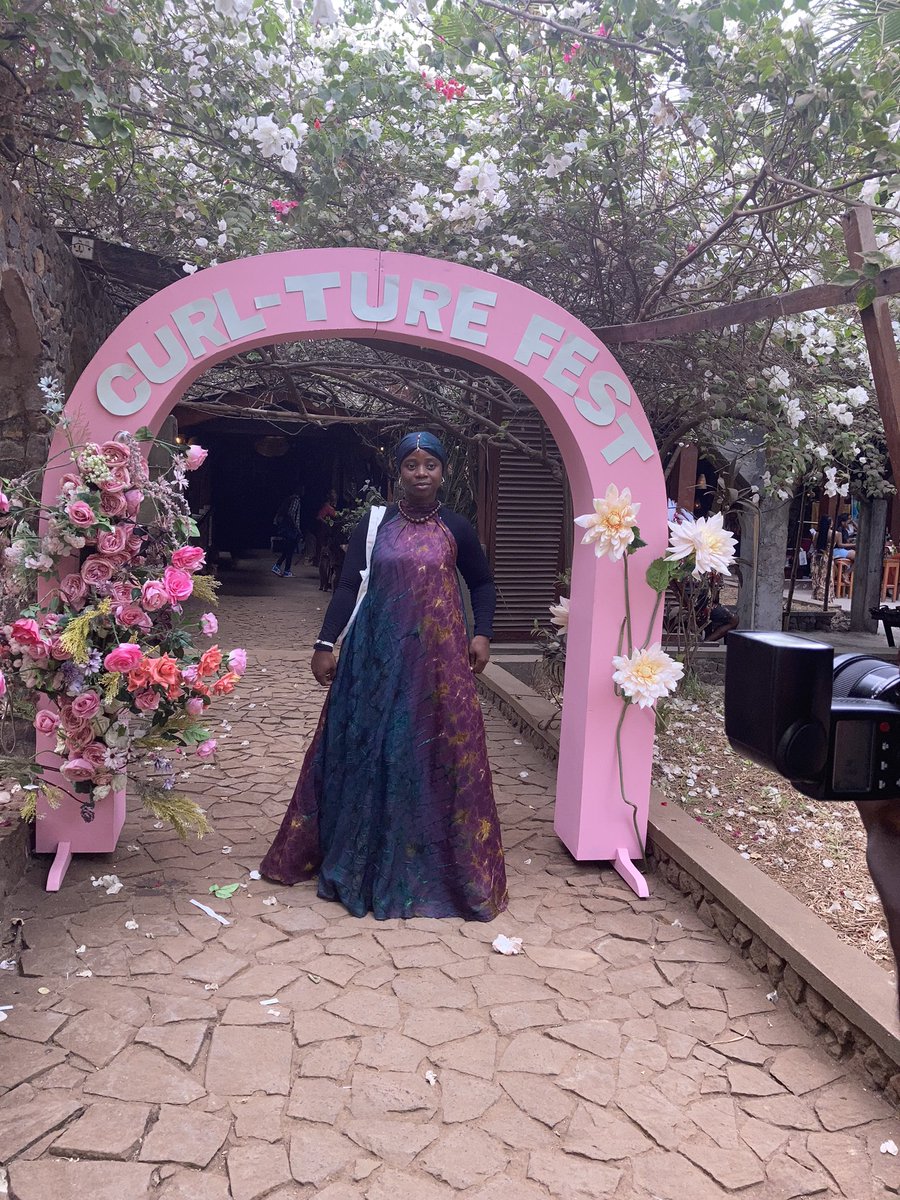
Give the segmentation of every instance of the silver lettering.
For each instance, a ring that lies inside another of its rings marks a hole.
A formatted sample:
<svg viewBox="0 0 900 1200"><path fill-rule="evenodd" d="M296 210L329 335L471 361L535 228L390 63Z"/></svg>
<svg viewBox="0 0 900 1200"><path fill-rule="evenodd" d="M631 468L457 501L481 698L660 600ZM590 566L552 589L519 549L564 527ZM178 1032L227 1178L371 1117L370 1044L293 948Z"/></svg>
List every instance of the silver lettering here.
<svg viewBox="0 0 900 1200"><path fill-rule="evenodd" d="M513 360L527 366L535 354L547 360L553 352L553 347L541 340L544 334L558 342L562 339L564 332L563 327L547 320L539 315L534 315L523 335Z"/></svg>
<svg viewBox="0 0 900 1200"><path fill-rule="evenodd" d="M414 279L411 284L410 295L403 324L418 328L421 316L425 316L427 328L432 331L443 332L439 311L451 303L452 295L450 288L443 284Z"/></svg>
<svg viewBox="0 0 900 1200"><path fill-rule="evenodd" d="M129 401L123 399L113 388L113 381L120 378L130 381L136 374L135 367L122 363L115 363L102 372L98 380L96 390L99 403L107 411L116 416L126 416L137 412L147 404L151 396L150 384L144 379L140 379L135 386L134 398Z"/></svg>
<svg viewBox="0 0 900 1200"><path fill-rule="evenodd" d="M229 339L236 340L245 336L264 330L266 326L265 318L257 314L244 318L239 317L230 291L224 289L214 293L213 297L216 303Z"/></svg>
<svg viewBox="0 0 900 1200"><path fill-rule="evenodd" d="M340 288L340 276L338 272L327 272L300 276L285 276L284 281L285 290L290 293L299 291L303 296L306 318L310 322L327 320L327 308L324 294L326 290Z"/></svg>
<svg viewBox="0 0 900 1200"><path fill-rule="evenodd" d="M383 298L381 304L371 305L368 301L369 274L363 272L351 272L351 293L350 304L353 315L362 321L370 322L391 321L397 317L399 305L399 286L400 280L398 275L388 275L384 277Z"/></svg>
<svg viewBox="0 0 900 1200"><path fill-rule="evenodd" d="M219 315L218 309L210 297L201 297L175 310L171 315L193 358L198 359L205 357L204 339L214 346L223 346L228 340L225 335L215 327L215 322ZM192 317L200 317L195 322Z"/></svg>
<svg viewBox="0 0 900 1200"><path fill-rule="evenodd" d="M451 326L450 336L455 339L477 345L486 345L488 334L471 326L486 326L490 314L474 307L481 304L487 308L495 308L498 293L466 285L460 289Z"/></svg>
<svg viewBox="0 0 900 1200"><path fill-rule="evenodd" d="M189 364L185 348L178 340L173 330L167 326L161 326L154 331L154 336L168 355L167 361L161 364L156 364L142 342L128 348L127 353L138 369L153 384L165 383L175 378Z"/></svg>
<svg viewBox="0 0 900 1200"><path fill-rule="evenodd" d="M629 414L620 414L616 422L622 430L622 434L602 450L603 457L610 465L617 461L631 450L635 450L642 461L646 461L653 456L654 450L646 441L638 430Z"/></svg>
<svg viewBox="0 0 900 1200"><path fill-rule="evenodd" d="M557 386L569 396L573 396L577 389L577 379L581 377L587 364L593 362L598 353L598 348L592 346L576 335L571 335L550 362L544 373L544 379ZM567 371L576 376L576 381L565 375ZM580 355L580 359L575 356Z"/></svg>

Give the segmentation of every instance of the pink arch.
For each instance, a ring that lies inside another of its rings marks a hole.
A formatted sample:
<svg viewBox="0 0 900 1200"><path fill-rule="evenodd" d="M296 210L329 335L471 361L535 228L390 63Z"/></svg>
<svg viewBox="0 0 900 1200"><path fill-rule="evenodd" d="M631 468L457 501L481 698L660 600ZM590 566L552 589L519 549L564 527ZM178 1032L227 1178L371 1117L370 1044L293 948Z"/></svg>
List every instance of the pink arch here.
<svg viewBox="0 0 900 1200"><path fill-rule="evenodd" d="M665 550L666 504L663 473L650 428L636 395L609 350L581 323L549 300L512 282L448 261L365 249L296 250L235 260L174 282L130 313L102 346L77 383L65 410L77 434L100 442L122 430L159 429L190 383L215 363L259 345L307 339L348 337L440 348L478 364L513 382L538 407L562 453L577 512L587 512L610 483L630 488L641 509L641 532L649 547L635 563L631 613L637 630L647 630L654 598L639 567ZM622 707L611 682L611 659L617 651L624 610L621 564L598 560L587 547L574 555L566 680L554 828L577 860L617 860L628 878L630 859L641 855L630 812L620 797L613 733ZM626 792L638 809L641 839L646 835L654 725L653 711L630 709L622 732ZM105 834L99 818L90 826L61 808L38 823L39 849L113 850L124 813L123 799ZM52 445L44 486L44 503L55 501L66 462L65 443L59 434Z"/></svg>

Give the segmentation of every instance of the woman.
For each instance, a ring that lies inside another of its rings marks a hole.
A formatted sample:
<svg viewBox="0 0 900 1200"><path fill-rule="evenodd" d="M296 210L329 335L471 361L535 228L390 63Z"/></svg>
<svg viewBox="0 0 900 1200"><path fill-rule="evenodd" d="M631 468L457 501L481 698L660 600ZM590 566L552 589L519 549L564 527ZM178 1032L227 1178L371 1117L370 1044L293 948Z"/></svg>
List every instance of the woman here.
<svg viewBox="0 0 900 1200"><path fill-rule="evenodd" d="M371 513L352 533L340 582L328 609L311 663L318 683L332 686L282 826L260 869L267 878L289 885L318 873L318 895L339 901L357 917L371 910L377 919L421 916L492 920L507 904L505 869L481 712L473 679L488 664L496 593L489 567L471 524L443 507L438 497L447 458L443 446L432 434L407 434L395 452L403 498L397 504ZM456 568L470 587L475 636L468 640ZM334 642L352 618L338 664L333 653ZM371 522L381 516L368 565L366 551ZM367 564L368 584L356 615L352 617Z"/></svg>

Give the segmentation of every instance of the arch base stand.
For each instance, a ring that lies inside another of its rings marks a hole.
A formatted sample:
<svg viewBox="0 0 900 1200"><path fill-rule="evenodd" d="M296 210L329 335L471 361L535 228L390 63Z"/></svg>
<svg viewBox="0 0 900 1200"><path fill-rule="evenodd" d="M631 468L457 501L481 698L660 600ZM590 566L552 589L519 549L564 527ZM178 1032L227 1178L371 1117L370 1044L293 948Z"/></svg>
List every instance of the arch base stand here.
<svg viewBox="0 0 900 1200"><path fill-rule="evenodd" d="M46 886L46 892L58 892L63 879L72 861L72 854L71 843L67 841L60 841L57 846L54 859L49 871Z"/></svg>
<svg viewBox="0 0 900 1200"><path fill-rule="evenodd" d="M639 898L649 898L649 889L646 879L637 868L631 858L630 852L621 848L616 851L613 867L631 888Z"/></svg>

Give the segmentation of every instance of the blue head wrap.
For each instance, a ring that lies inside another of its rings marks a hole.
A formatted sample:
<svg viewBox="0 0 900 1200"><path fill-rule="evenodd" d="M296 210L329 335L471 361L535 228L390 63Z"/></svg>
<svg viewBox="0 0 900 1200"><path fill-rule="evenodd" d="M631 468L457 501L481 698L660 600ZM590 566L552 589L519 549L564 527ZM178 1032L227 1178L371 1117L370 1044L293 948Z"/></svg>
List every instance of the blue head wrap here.
<svg viewBox="0 0 900 1200"><path fill-rule="evenodd" d="M439 439L434 435L425 431L418 431L407 434L398 444L394 453L395 460L398 470L406 457L418 450L422 450L436 457L441 463L442 467L446 467L447 459L447 453Z"/></svg>

